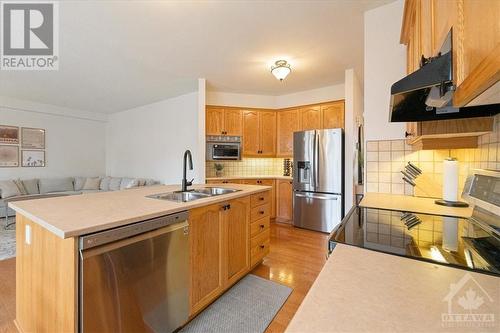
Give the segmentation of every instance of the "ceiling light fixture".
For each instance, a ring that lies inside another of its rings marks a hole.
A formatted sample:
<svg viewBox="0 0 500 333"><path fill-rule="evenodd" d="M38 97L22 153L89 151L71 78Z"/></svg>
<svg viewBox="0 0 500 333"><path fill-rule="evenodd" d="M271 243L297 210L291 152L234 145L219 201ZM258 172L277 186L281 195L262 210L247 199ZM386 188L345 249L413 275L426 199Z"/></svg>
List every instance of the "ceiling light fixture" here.
<svg viewBox="0 0 500 333"><path fill-rule="evenodd" d="M288 64L286 60L280 60L276 61L274 66L271 67L271 72L279 81L283 81L288 75L291 71L290 64Z"/></svg>

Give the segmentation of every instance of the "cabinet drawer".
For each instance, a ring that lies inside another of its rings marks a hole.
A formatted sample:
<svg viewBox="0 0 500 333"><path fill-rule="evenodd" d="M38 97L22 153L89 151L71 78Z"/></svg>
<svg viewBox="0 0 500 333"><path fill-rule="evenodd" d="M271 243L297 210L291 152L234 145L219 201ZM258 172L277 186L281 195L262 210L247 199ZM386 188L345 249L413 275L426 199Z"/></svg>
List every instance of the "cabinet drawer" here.
<svg viewBox="0 0 500 333"><path fill-rule="evenodd" d="M251 209L251 222L255 221L262 218L270 216L270 207L269 203L263 205L255 207Z"/></svg>
<svg viewBox="0 0 500 333"><path fill-rule="evenodd" d="M250 237L254 237L258 235L262 232L270 228L270 217L266 217L261 219L260 219L251 223L251 226Z"/></svg>
<svg viewBox="0 0 500 333"><path fill-rule="evenodd" d="M263 192L251 195L251 206L252 208L263 204L269 203L270 199L270 191L265 191L267 192Z"/></svg>
<svg viewBox="0 0 500 333"><path fill-rule="evenodd" d="M256 237L252 238L251 245L251 266L252 266L259 262L264 257L269 254L270 246L270 230L268 229L261 233Z"/></svg>

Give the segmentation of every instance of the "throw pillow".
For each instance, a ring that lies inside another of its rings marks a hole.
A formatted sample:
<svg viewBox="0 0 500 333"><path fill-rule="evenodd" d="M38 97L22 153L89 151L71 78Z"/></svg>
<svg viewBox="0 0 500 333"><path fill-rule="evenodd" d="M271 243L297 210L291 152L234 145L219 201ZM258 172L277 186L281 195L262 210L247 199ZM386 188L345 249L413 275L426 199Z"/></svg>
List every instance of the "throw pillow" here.
<svg viewBox="0 0 500 333"><path fill-rule="evenodd" d="M3 199L21 195L21 193L15 182L11 180L7 180L5 181L0 181L0 188L1 198Z"/></svg>
<svg viewBox="0 0 500 333"><path fill-rule="evenodd" d="M40 193L42 194L58 192L63 192L74 191L74 186L72 178L55 178L51 179L40 179L39 183Z"/></svg>
<svg viewBox="0 0 500 333"><path fill-rule="evenodd" d="M122 178L117 178L113 177L110 179L109 186L109 190L111 191L115 191L120 190L120 186Z"/></svg>
<svg viewBox="0 0 500 333"><path fill-rule="evenodd" d="M134 188L132 187L137 187L139 183L138 184L138 179L127 178L123 178L120 184L120 190Z"/></svg>
<svg viewBox="0 0 500 333"><path fill-rule="evenodd" d="M101 181L100 186L100 190L105 191L109 191L110 189L110 183L111 177L104 177Z"/></svg>
<svg viewBox="0 0 500 333"><path fill-rule="evenodd" d="M30 179L26 180L22 180L24 187L29 195L39 194L40 193L39 188L39 184L38 179Z"/></svg>
<svg viewBox="0 0 500 333"><path fill-rule="evenodd" d="M96 178L86 178L84 185L82 189L83 190L99 190L100 183L101 181L99 177L94 177Z"/></svg>
<svg viewBox="0 0 500 333"><path fill-rule="evenodd" d="M83 188L85 184L85 182L87 178L85 177L75 177L74 186L75 191L81 191Z"/></svg>
<svg viewBox="0 0 500 333"><path fill-rule="evenodd" d="M27 195L28 193L23 183L20 179L16 179L18 180L13 180L18 188L22 196L23 195Z"/></svg>

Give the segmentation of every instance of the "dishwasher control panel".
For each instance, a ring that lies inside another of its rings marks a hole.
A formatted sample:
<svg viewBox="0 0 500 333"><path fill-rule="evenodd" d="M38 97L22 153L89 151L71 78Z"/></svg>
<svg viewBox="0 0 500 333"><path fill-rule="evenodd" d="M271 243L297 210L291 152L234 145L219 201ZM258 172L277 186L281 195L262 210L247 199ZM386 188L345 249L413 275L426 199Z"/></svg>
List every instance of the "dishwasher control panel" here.
<svg viewBox="0 0 500 333"><path fill-rule="evenodd" d="M83 250L110 243L119 240L127 238L171 225L187 221L188 217L188 212L186 211L181 212L156 218L135 223L129 225L108 230L80 237L79 242L79 249ZM189 230L185 230L184 233L187 234Z"/></svg>

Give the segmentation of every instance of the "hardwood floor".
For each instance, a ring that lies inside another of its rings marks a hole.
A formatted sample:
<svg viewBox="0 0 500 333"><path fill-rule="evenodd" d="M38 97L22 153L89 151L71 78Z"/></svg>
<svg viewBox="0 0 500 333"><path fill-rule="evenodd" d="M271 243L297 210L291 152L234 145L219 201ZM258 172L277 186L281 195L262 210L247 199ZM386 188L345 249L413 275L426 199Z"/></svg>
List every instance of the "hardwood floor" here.
<svg viewBox="0 0 500 333"><path fill-rule="evenodd" d="M271 223L271 239L270 254L264 259L263 263L256 267L251 273L262 277L288 286L293 288L293 292L266 331L268 333L283 332L286 328L321 270L326 261L327 245L327 235L322 233L296 228L288 224L278 223Z"/></svg>
<svg viewBox="0 0 500 333"><path fill-rule="evenodd" d="M18 332L13 322L15 318L15 258L0 261L0 333L7 333Z"/></svg>
<svg viewBox="0 0 500 333"><path fill-rule="evenodd" d="M271 251L261 264L254 269L252 273L267 279L281 283L293 288L293 292L266 331L268 333L283 332L298 308L326 261L326 249L327 235L321 233L295 228L291 225L280 223L271 223ZM17 332L13 322L15 315L15 258L0 261L0 333L6 333Z"/></svg>

